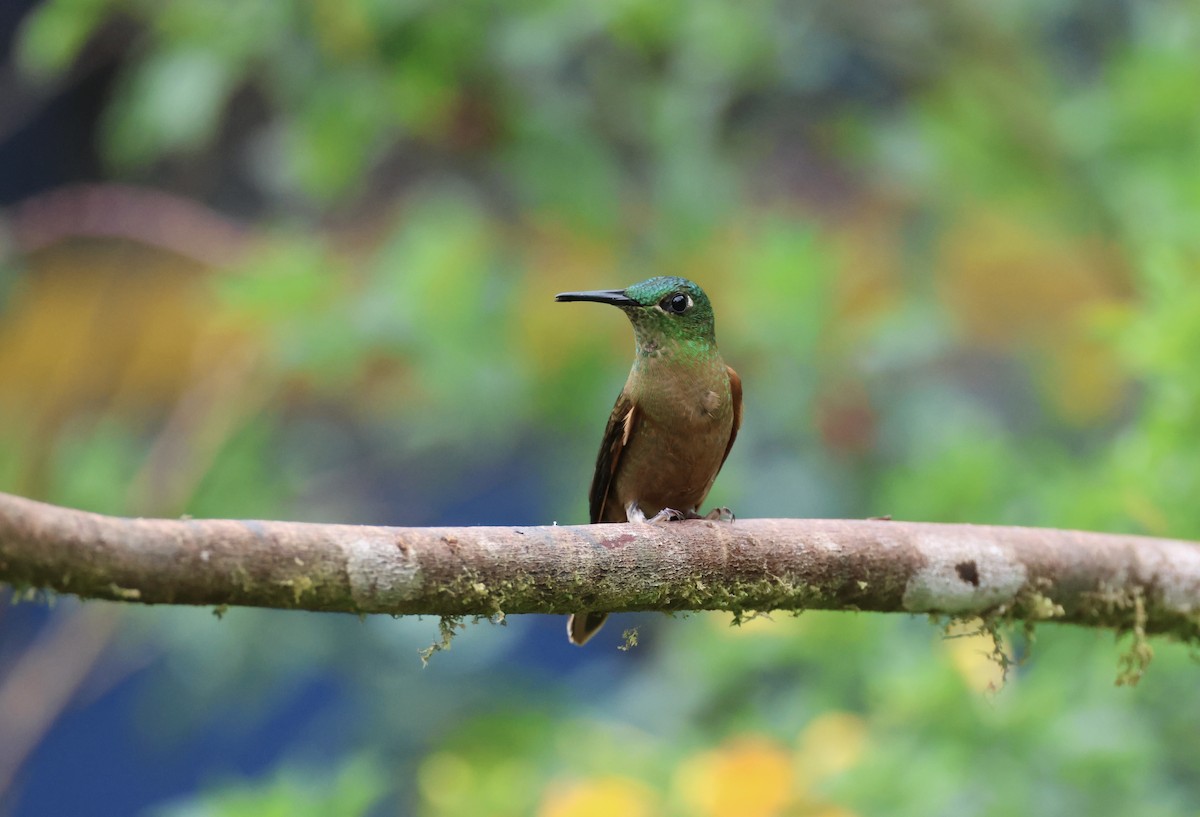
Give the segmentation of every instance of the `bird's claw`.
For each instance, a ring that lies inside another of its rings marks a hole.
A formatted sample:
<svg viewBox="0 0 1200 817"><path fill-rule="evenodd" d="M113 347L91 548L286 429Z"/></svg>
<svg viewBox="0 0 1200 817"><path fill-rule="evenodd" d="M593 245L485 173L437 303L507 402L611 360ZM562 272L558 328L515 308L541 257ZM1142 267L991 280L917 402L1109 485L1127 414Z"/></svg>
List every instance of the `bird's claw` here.
<svg viewBox="0 0 1200 817"><path fill-rule="evenodd" d="M646 521L651 524L667 522L681 521L688 518L686 514L677 510L669 508L664 508Z"/></svg>
<svg viewBox="0 0 1200 817"><path fill-rule="evenodd" d="M647 518L635 501L626 505L626 514L628 522L655 524L659 523L701 519L712 521L720 521L731 522L735 520L735 516L729 508L723 506L715 508L705 515L699 514L693 509L682 511L670 508L664 508L657 512L654 516Z"/></svg>
<svg viewBox="0 0 1200 817"><path fill-rule="evenodd" d="M652 517L647 518L639 506L634 500L626 505L626 516L628 521L634 523L644 523L655 524L665 522L679 521L688 518L687 514L670 508L663 508Z"/></svg>

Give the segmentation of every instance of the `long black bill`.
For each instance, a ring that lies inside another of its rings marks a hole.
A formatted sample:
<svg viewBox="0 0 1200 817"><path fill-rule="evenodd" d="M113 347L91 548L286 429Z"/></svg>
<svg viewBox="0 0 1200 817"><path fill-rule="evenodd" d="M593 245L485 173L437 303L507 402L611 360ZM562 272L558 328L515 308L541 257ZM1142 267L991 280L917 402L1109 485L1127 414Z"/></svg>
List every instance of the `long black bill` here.
<svg viewBox="0 0 1200 817"><path fill-rule="evenodd" d="M638 302L626 296L624 290L604 290L600 291L591 291L560 293L554 298L558 302L587 301L605 303L618 306L639 306Z"/></svg>

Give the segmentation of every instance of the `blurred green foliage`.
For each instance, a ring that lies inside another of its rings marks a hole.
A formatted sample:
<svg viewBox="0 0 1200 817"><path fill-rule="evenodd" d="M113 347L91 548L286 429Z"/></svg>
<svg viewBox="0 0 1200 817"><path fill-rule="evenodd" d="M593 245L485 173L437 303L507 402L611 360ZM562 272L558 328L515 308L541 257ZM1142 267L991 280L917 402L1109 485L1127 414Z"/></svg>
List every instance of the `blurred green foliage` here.
<svg viewBox="0 0 1200 817"><path fill-rule="evenodd" d="M120 288L90 294L82 274L31 267L28 285L6 284L0 335L0 486L60 502L114 512L390 521L580 521L594 449L630 350L620 316L554 307L555 291L623 285L655 273L692 276L714 296L723 351L746 382L746 425L712 499L746 516L865 516L1086 528L1200 539L1200 369L1200 108L1200 20L1189 2L924 3L488 2L47 0L26 20L18 56L29 78L60 76L99 30L130 37L103 123L102 149L113 179L157 182L192 167L188 195L244 215L255 239L231 266L179 283L201 310L161 309L158 325ZM1024 814L1195 815L1200 804L1194 664L1183 648L1164 643L1138 689L1114 689L1118 647L1110 635L1047 627L1007 648L1032 656L999 693L988 638L946 638L923 621L848 615L783 616L730 630L720 616L643 617L640 647L625 654L600 644L565 675L542 670L524 641L533 624L472 627L420 674L415 650L437 638L433 622L354 621L234 610L219 624L206 613L135 611L129 632L158 647L169 670L147 720L189 724L179 701L241 700L250 712L315 666L338 673L359 707L348 723L321 716L300 743L311 748L338 731L347 766L323 789L309 782L302 751L269 780L227 785L168 814L361 813L386 792L402 814L675 815ZM19 317L61 312L72 293L179 349L155 368L96 330L60 356L61 384L28 375L36 348L67 349L64 325ZM130 365L89 392L70 384L118 357ZM532 497L517 503L505 490L526 480ZM227 186L252 191L230 204ZM218 170L224 185L194 181Z"/></svg>
<svg viewBox="0 0 1200 817"><path fill-rule="evenodd" d="M363 814L381 799L387 790L384 777L374 762L358 758L348 760L329 780L307 773L285 770L273 779L255 787L239 784L218 787L211 793L192 802L158 810L154 813L163 817L352 817Z"/></svg>

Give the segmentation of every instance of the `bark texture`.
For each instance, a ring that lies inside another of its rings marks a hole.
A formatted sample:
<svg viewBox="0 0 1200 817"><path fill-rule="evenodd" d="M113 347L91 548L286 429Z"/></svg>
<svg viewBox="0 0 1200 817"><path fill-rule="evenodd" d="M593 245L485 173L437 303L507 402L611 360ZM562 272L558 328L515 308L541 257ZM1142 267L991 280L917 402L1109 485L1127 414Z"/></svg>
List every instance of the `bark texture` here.
<svg viewBox="0 0 1200 817"><path fill-rule="evenodd" d="M865 520L752 519L728 523L699 520L655 525L611 524L576 526L409 528L267 521L131 519L85 513L0 493L0 581L19 587L46 588L83 597L152 604L237 605L358 613L473 615L570 612L582 609L622 611L822 609L997 616L1029 621L1052 620L1200 640L1200 545L1184 541L1063 530Z"/></svg>

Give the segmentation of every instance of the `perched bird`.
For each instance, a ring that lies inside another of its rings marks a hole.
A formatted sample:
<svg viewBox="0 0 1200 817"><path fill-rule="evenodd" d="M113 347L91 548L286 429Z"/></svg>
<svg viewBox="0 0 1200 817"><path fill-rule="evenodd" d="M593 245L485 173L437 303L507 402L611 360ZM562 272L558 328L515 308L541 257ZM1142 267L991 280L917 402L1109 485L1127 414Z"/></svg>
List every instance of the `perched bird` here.
<svg viewBox="0 0 1200 817"><path fill-rule="evenodd" d="M590 522L653 522L701 517L698 512L734 442L742 419L742 388L740 378L723 360L716 346L712 306L704 291L693 282L679 277L656 277L620 290L573 292L556 295L556 301L593 301L621 307L633 325L637 352L628 379L612 410L598 455L590 495ZM608 614L601 611L572 614L567 625L570 642L581 646L598 631ZM724 507L709 514L708 519L733 518Z"/></svg>

